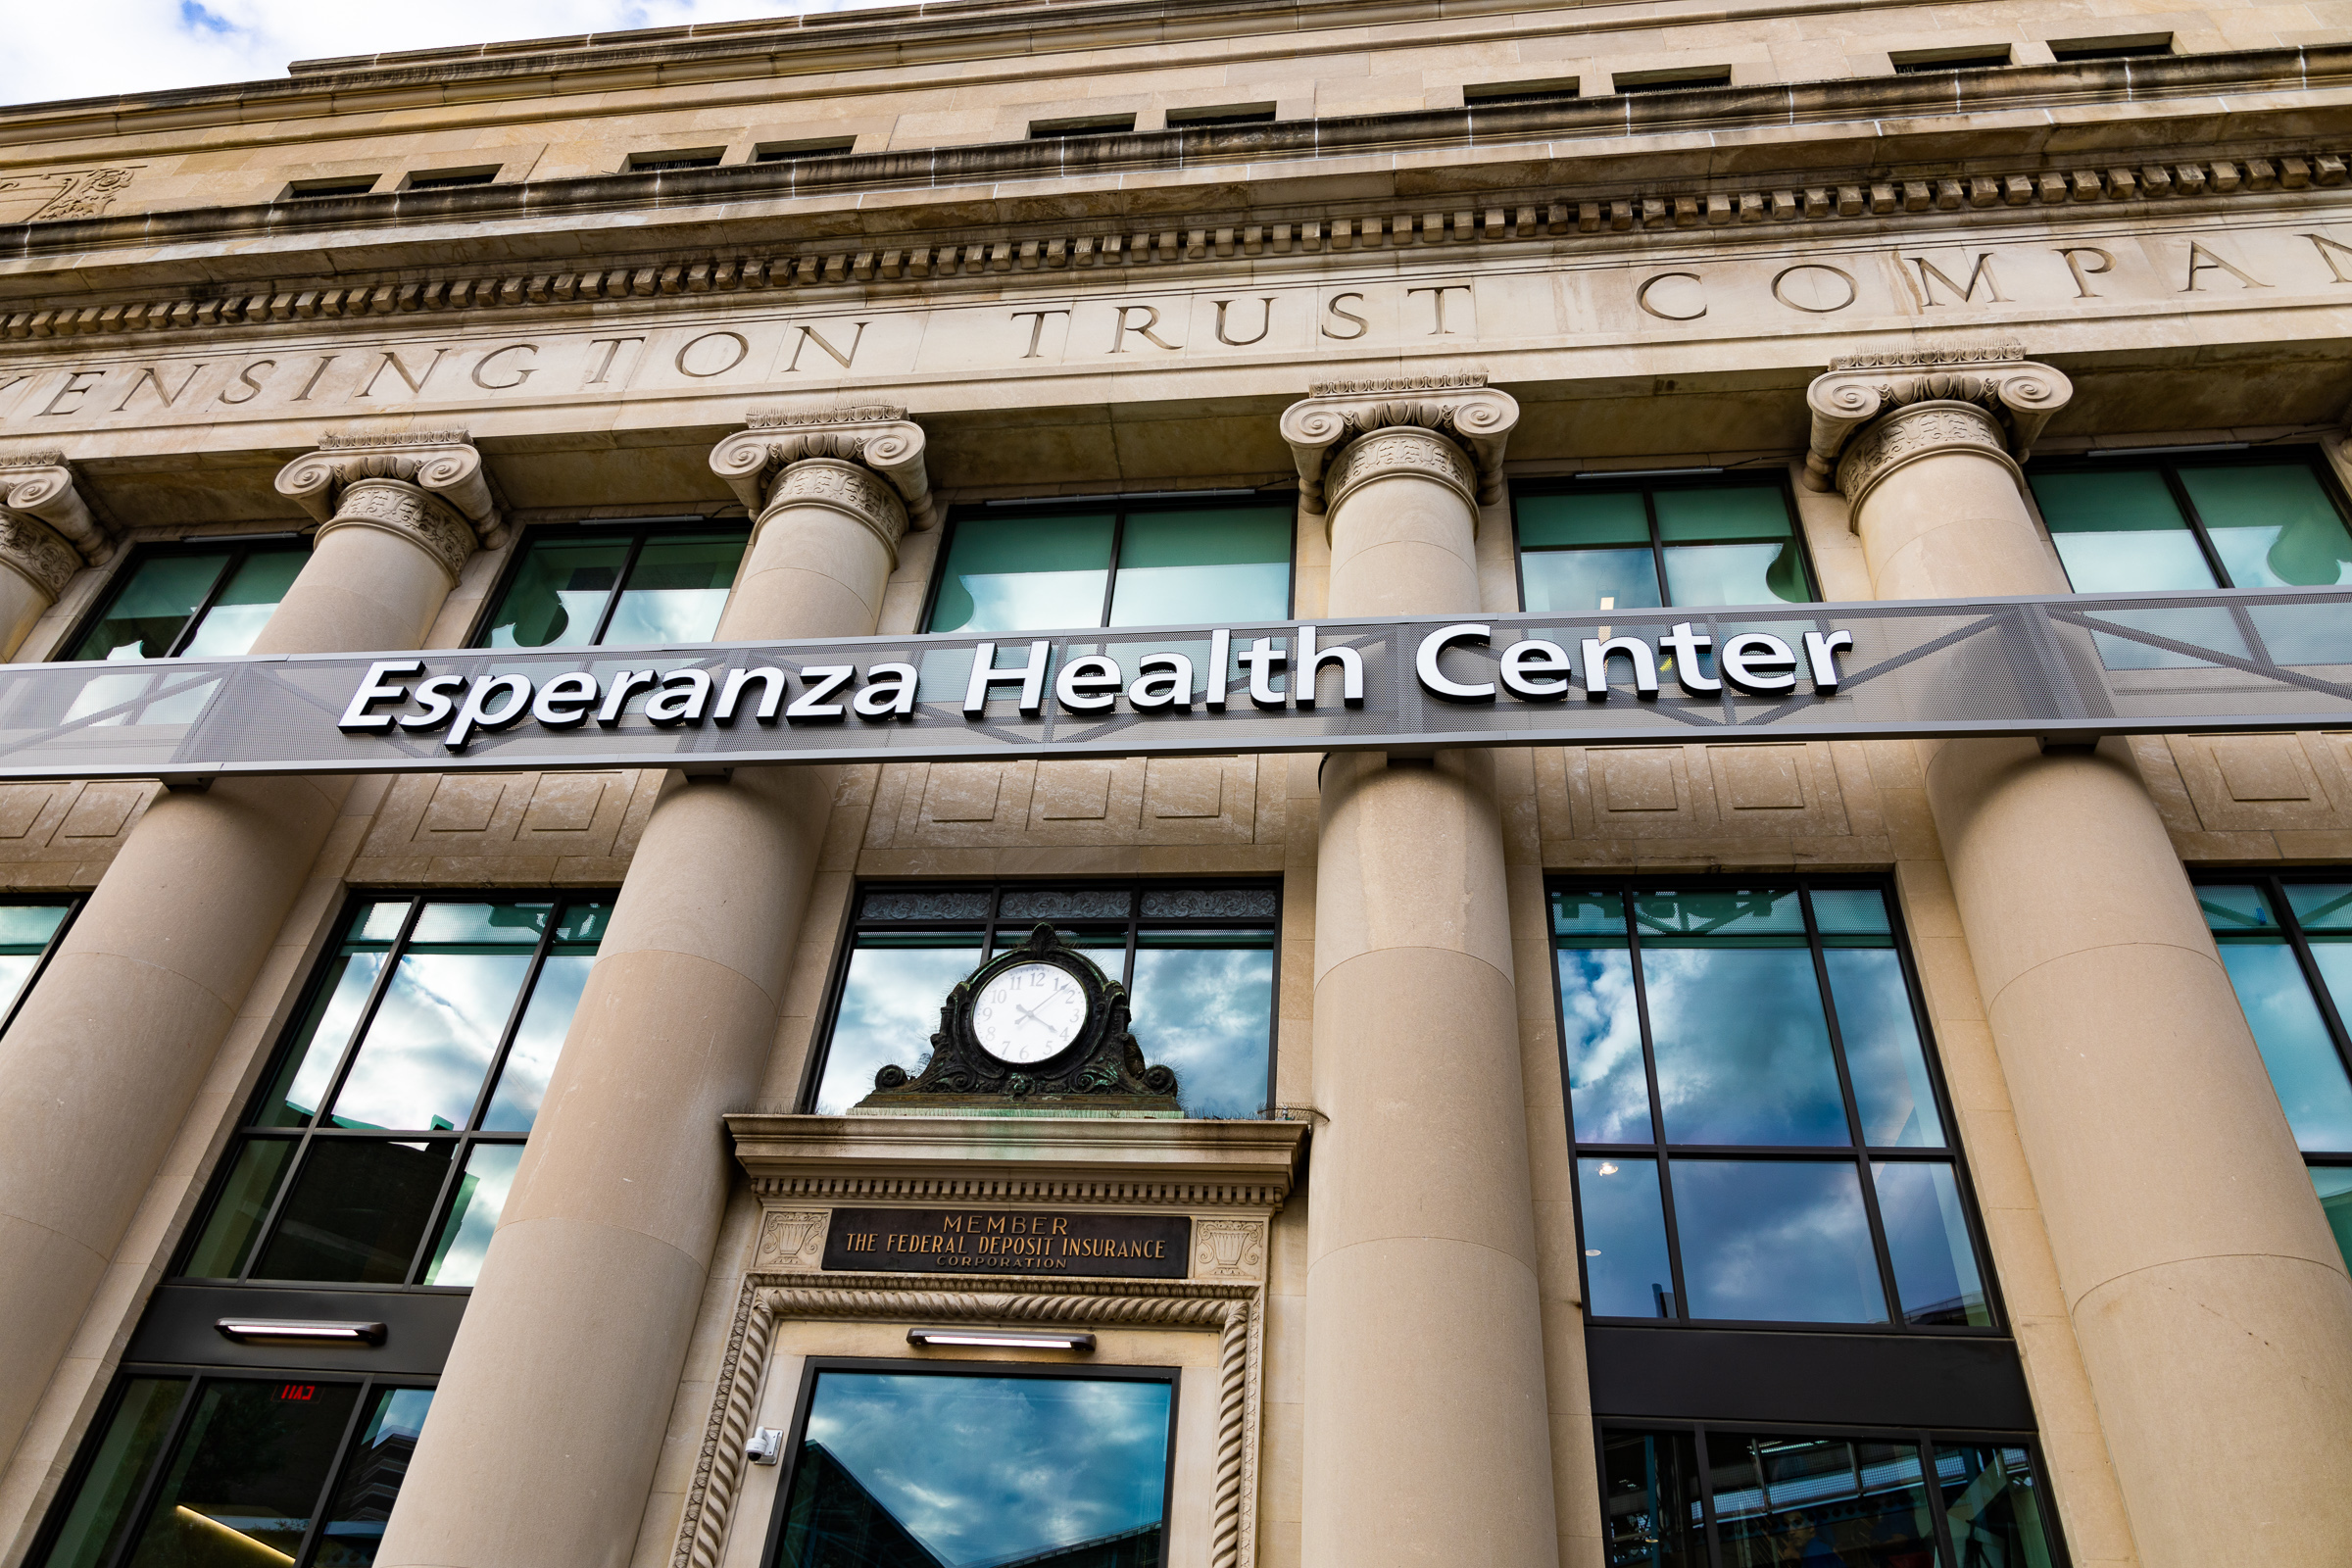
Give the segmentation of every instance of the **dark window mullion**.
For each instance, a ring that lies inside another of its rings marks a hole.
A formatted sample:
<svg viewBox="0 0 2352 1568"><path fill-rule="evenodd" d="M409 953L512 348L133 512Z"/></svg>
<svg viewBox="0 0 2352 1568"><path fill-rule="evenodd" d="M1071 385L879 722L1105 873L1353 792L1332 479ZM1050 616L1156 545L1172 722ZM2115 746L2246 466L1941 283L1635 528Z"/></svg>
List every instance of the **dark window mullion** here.
<svg viewBox="0 0 2352 1568"><path fill-rule="evenodd" d="M346 1469L352 1463L354 1438L370 1410L376 1390L373 1380L362 1382L340 1438L331 1453L325 1476L313 1507L309 1525L294 1556L297 1568L310 1568L327 1523L327 1518Z"/></svg>
<svg viewBox="0 0 2352 1568"><path fill-rule="evenodd" d="M133 1494L133 1505L127 1512L127 1525L109 1562L125 1564L135 1549L149 1516L160 1499L166 1478L180 1446L187 1440L189 1427L210 1376L199 1372L186 1377L181 1399L157 1449L149 1471Z"/></svg>
<svg viewBox="0 0 2352 1568"><path fill-rule="evenodd" d="M46 966L74 923L87 896L76 896L65 901L66 912L37 956L34 964L4 1014L0 1016L0 1036L4 1034L45 973Z"/></svg>
<svg viewBox="0 0 2352 1568"><path fill-rule="evenodd" d="M1693 1482L1700 1503L1702 1531L1702 1547L1710 1564L1722 1568L1723 1553L1719 1538L1719 1525L1713 1503L1713 1474L1710 1460L1708 1429L1704 1425L1689 1428L1693 1445L1694 1470Z"/></svg>
<svg viewBox="0 0 2352 1568"><path fill-rule="evenodd" d="M452 1218L457 1192L462 1183L466 1163L473 1147L472 1141L462 1136L450 1141L449 1160L426 1224L413 1250L409 1269L402 1275L401 1286L416 1285L429 1253ZM387 1143L442 1142L438 1139L389 1139L376 1141Z"/></svg>
<svg viewBox="0 0 2352 1568"><path fill-rule="evenodd" d="M192 639L229 582L247 559L250 550L245 547L233 548L207 594L177 632L164 657L176 658Z"/></svg>
<svg viewBox="0 0 2352 1568"><path fill-rule="evenodd" d="M2225 589L2233 586L2203 520L2180 475L2178 465L2171 463L2160 463L2158 471L2186 522L2218 584Z"/></svg>
<svg viewBox="0 0 2352 1568"><path fill-rule="evenodd" d="M1651 545L1660 605L1664 607L1672 607L1671 589L1664 561L1662 533L1655 512L1653 487L1644 484L1640 489Z"/></svg>
<svg viewBox="0 0 2352 1568"><path fill-rule="evenodd" d="M1939 1563L1956 1565L1962 1562L1950 1532L1947 1508L1943 1496L1936 1441L1932 1433L1922 1431L1912 1434L1918 1448Z"/></svg>
<svg viewBox="0 0 2352 1568"><path fill-rule="evenodd" d="M1114 514L1114 524L1105 582L1097 627L1108 629L1119 569L1127 511L1122 508Z"/></svg>
<svg viewBox="0 0 2352 1568"><path fill-rule="evenodd" d="M2348 1078L2352 1076L2352 1036L2348 1036L2343 1016L2318 965L2300 922L2286 899L2283 879L2274 876L2261 878L2262 890L2280 919L2280 928L2294 954Z"/></svg>
<svg viewBox="0 0 2352 1568"><path fill-rule="evenodd" d="M1851 1079L1809 885L1799 884L1799 903L1836 1071L1848 1123L1850 1147L1855 1160L1890 1326L1900 1331L1910 1327L1902 1312L1900 1295L1891 1260L1890 1246L1878 1200L1857 1102Z"/></svg>
<svg viewBox="0 0 2352 1568"><path fill-rule="evenodd" d="M1636 894L1630 889L1621 893L1630 961L1653 1132L1652 1148L1675 1299L1671 1322L1690 1319L1673 1191L1667 1140L1646 994L1636 908ZM1554 987L1558 986L1555 961Z"/></svg>
<svg viewBox="0 0 2352 1568"><path fill-rule="evenodd" d="M630 544L601 612L588 646L602 646L619 602L649 536L650 530L640 529L631 537Z"/></svg>
<svg viewBox="0 0 2352 1568"><path fill-rule="evenodd" d="M554 942L556 932L567 911L568 901L560 896L551 903L547 923L533 951L525 978L515 997L464 1131L478 1128L496 1089L520 1023L532 1000Z"/></svg>
<svg viewBox="0 0 2352 1568"><path fill-rule="evenodd" d="M321 1130L360 1050L365 1046L370 1026L426 900L413 896L396 936L385 950L385 960L327 1087L321 1095L318 1109L301 1131L274 1195L256 1227L250 1250L241 1261L235 1279L249 1282L252 1270L271 1241L283 1209L297 1184L315 1134Z"/></svg>

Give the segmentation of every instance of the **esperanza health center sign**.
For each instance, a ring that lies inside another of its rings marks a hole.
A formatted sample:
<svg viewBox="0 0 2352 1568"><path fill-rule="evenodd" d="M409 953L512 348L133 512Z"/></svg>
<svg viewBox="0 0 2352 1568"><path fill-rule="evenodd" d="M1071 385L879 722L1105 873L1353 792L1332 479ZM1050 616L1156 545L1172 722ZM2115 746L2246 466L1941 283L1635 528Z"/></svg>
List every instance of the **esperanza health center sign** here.
<svg viewBox="0 0 2352 1568"><path fill-rule="evenodd" d="M185 781L241 774L679 767L702 771L748 764L1708 741L2026 735L2076 742L2118 733L2352 727L2352 588L1739 608L1240 623L1224 626L534 651L491 650L0 666L0 779L149 777Z"/></svg>

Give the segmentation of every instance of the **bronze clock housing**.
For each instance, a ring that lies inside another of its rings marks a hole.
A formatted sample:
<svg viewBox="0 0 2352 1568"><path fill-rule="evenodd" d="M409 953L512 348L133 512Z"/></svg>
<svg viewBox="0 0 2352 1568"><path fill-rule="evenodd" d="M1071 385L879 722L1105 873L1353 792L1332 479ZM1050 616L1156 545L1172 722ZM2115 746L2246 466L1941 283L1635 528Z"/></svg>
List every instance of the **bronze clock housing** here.
<svg viewBox="0 0 2352 1568"><path fill-rule="evenodd" d="M931 1037L932 1055L917 1075L894 1063L877 1071L874 1090L854 1108L936 1114L948 1111L1018 1108L1092 1114L1180 1115L1177 1074L1167 1065L1147 1065L1130 1028L1130 1002L1125 986L1109 978L1081 951L1064 944L1050 923L1039 922L1021 945L992 957L952 989L942 1007L940 1030ZM1057 1053L1034 1063L1015 1064L997 1057L982 1045L974 1029L973 1008L991 982L1011 969L1038 962L1059 968L1074 977L1086 999L1086 1015L1073 1040Z"/></svg>

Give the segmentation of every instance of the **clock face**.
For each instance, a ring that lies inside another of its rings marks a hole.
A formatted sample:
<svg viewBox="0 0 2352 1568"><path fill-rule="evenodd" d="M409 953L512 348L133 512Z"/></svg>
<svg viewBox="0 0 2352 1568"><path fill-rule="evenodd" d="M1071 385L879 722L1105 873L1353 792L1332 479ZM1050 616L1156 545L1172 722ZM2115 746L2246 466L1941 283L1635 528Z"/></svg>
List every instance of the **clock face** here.
<svg viewBox="0 0 2352 1568"><path fill-rule="evenodd" d="M1087 1020L1087 997L1077 977L1055 964L1032 962L1015 965L989 982L973 1005L972 1027L979 1044L996 1058L1016 1065L1034 1064L1060 1054L1076 1040Z"/></svg>

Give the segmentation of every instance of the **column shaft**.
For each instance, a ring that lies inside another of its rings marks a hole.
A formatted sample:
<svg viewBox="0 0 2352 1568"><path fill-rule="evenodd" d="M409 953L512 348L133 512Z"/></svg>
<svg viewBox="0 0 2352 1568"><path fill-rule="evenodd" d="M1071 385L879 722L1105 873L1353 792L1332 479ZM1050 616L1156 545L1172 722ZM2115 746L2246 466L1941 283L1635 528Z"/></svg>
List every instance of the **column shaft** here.
<svg viewBox="0 0 2352 1568"><path fill-rule="evenodd" d="M670 779L637 849L384 1541L382 1568L617 1568L636 1544L733 1172L720 1114L750 1105L767 1063L804 904L830 809L833 769L742 769L730 781ZM787 470L759 525L718 638L871 634L904 514L858 487L872 477L848 464L813 459ZM819 465L880 511L811 500L793 475Z"/></svg>
<svg viewBox="0 0 2352 1568"><path fill-rule="evenodd" d="M1338 755L1325 760L1317 887L1313 1086L1327 1123L1317 1131L1309 1211L1303 1539L1309 1568L1376 1568L1465 1563L1525 1568L1557 1561L1535 1235L1502 841L1489 755L1446 752L1430 760ZM1422 430L1375 430L1339 458L1331 481L1332 614L1474 612L1480 603L1472 548L1476 519L1468 466L1446 439Z"/></svg>
<svg viewBox="0 0 2352 1568"><path fill-rule="evenodd" d="M167 794L138 822L0 1044L0 1462L14 1447L326 837L350 785L348 778L225 779L207 791ZM372 531L365 554L339 543L307 563L282 608L257 638L256 652L332 652L413 647L454 578L416 544ZM406 629L378 614L337 619L337 607L366 608L353 579L365 570L388 584L438 585L431 607L407 616Z"/></svg>
<svg viewBox="0 0 2352 1568"><path fill-rule="evenodd" d="M2067 1301L2142 1560L2152 1568L2190 1568L2234 1559L2319 1564L2341 1554L2339 1512L2313 1500L2352 1495L2352 1291L2239 1005L2156 807L2122 748L2043 756L2032 741L1964 741L1933 750L1927 790ZM1931 403L1897 411L1865 434L1840 468L1880 598L1936 598L2065 590L2062 572L2034 525L1993 419L1969 405Z"/></svg>

